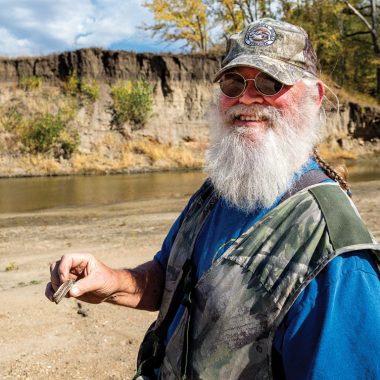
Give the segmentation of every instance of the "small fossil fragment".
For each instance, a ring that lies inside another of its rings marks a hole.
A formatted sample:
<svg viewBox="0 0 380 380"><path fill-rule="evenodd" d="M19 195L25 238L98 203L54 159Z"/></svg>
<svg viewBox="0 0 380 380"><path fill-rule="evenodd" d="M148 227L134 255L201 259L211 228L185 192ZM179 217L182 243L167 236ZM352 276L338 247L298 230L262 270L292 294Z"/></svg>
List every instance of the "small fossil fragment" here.
<svg viewBox="0 0 380 380"><path fill-rule="evenodd" d="M57 290L54 294L53 297L55 303L57 304L61 301L63 297L65 297L67 293L68 293L75 283L75 282L76 281L71 279L63 283Z"/></svg>

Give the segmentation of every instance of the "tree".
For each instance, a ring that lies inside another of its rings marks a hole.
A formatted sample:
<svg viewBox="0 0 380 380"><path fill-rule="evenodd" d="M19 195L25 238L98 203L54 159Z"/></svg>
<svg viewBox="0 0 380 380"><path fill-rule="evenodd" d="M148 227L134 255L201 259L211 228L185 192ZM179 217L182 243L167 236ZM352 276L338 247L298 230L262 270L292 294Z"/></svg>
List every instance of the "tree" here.
<svg viewBox="0 0 380 380"><path fill-rule="evenodd" d="M376 66L376 96L380 101L380 55L379 32L379 18L376 4L374 0L369 0L369 4L359 3L359 7L357 8L348 1L344 0L344 2L350 10L364 25L367 30L365 31L357 31L348 35L350 37L361 34L365 34L370 33L372 40L374 57L374 61Z"/></svg>
<svg viewBox="0 0 380 380"><path fill-rule="evenodd" d="M150 0L142 4L154 13L154 25L144 25L144 29L153 31L153 35L159 35L163 40L171 42L180 41L186 41L184 47L189 47L191 51L199 51L206 52L208 48L209 42L207 30L207 19L206 6L202 0Z"/></svg>
<svg viewBox="0 0 380 380"><path fill-rule="evenodd" d="M312 42L318 56L320 66L325 69L331 74L335 71L337 64L342 65L341 59L344 55L344 49L340 27L340 22L339 15L342 7L333 0L314 0L288 1L282 0L283 9L283 20L303 27L306 30ZM345 79L341 77L339 78L342 82Z"/></svg>
<svg viewBox="0 0 380 380"><path fill-rule="evenodd" d="M147 0L143 5L149 9L154 14L154 21L153 25L144 25L144 29L152 31L153 35L157 35L167 42L186 41L184 46L189 47L192 52L200 51L205 52L216 43L210 36L208 28L221 31L221 36L216 36L219 33L213 33L218 40L222 35L225 38L232 33L239 31L247 24L261 17L271 16L271 6L272 0Z"/></svg>
<svg viewBox="0 0 380 380"><path fill-rule="evenodd" d="M302 26L308 32L318 56L319 65L323 72L331 77L335 82L348 88L373 95L378 93L376 82L376 62L373 58L373 44L368 30L363 31L363 21L353 16L353 12L347 6L344 0L281 0L282 9L280 9L283 20ZM350 0L352 4L369 18L370 0Z"/></svg>
<svg viewBox="0 0 380 380"><path fill-rule="evenodd" d="M223 36L225 37L232 33L240 31L248 24L262 17L273 17L271 9L272 0L208 0L207 3L209 10L209 14L215 26L222 25L223 27Z"/></svg>
<svg viewBox="0 0 380 380"><path fill-rule="evenodd" d="M277 18L303 27L309 35L317 54L322 72L326 74L339 85L376 96L380 101L380 77L379 12L380 6L376 4L376 0L190 0L146 0L145 6L153 12L155 23L145 28L171 42L183 40L191 52L206 52L213 48L214 52L222 52L225 41L230 34L240 31L249 23L263 17Z"/></svg>

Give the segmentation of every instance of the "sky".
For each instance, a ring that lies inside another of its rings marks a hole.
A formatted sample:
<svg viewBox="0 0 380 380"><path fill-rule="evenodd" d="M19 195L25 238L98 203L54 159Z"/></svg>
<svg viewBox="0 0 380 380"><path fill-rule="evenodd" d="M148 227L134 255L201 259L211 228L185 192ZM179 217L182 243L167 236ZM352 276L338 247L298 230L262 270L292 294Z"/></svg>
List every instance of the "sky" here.
<svg viewBox="0 0 380 380"><path fill-rule="evenodd" d="M150 33L141 29L142 23L153 24L153 16L151 12L142 6L143 0L0 0L0 56L14 57L21 56L36 56L89 47L100 47L106 49L116 49L131 50L137 52L180 52L180 44L173 45L154 39Z"/></svg>

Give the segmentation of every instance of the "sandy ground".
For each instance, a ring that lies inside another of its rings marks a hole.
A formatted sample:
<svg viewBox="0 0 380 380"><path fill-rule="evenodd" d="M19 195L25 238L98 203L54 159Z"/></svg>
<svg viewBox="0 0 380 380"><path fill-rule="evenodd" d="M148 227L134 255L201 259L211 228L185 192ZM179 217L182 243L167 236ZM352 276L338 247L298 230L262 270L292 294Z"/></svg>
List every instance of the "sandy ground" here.
<svg viewBox="0 0 380 380"><path fill-rule="evenodd" d="M48 264L65 253L78 251L92 253L112 267L132 267L150 259L159 248L168 228L186 202L186 198L172 198L91 208L57 209L33 213L0 215L0 348L0 379L120 379L130 379L133 373L139 343L146 329L155 317L155 313L137 311L107 304L91 305L80 303L73 299L66 299L58 305L49 302L43 295L49 276ZM363 217L378 240L380 239L379 215L380 181L354 184L354 199ZM13 263L18 269L5 271Z"/></svg>

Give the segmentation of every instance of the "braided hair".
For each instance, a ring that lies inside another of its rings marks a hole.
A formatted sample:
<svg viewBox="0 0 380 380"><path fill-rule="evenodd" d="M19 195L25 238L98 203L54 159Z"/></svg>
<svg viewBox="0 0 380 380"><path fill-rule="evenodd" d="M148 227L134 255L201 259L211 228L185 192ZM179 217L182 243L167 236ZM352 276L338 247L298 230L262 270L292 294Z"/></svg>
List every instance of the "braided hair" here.
<svg viewBox="0 0 380 380"><path fill-rule="evenodd" d="M339 183L339 184L347 193L351 198L352 193L351 189L347 181L347 169L344 167L340 168L339 173L336 167L335 169L331 166L324 160L323 160L319 154L318 150L314 147L313 154L313 155L316 161L326 174L329 177L333 180Z"/></svg>

